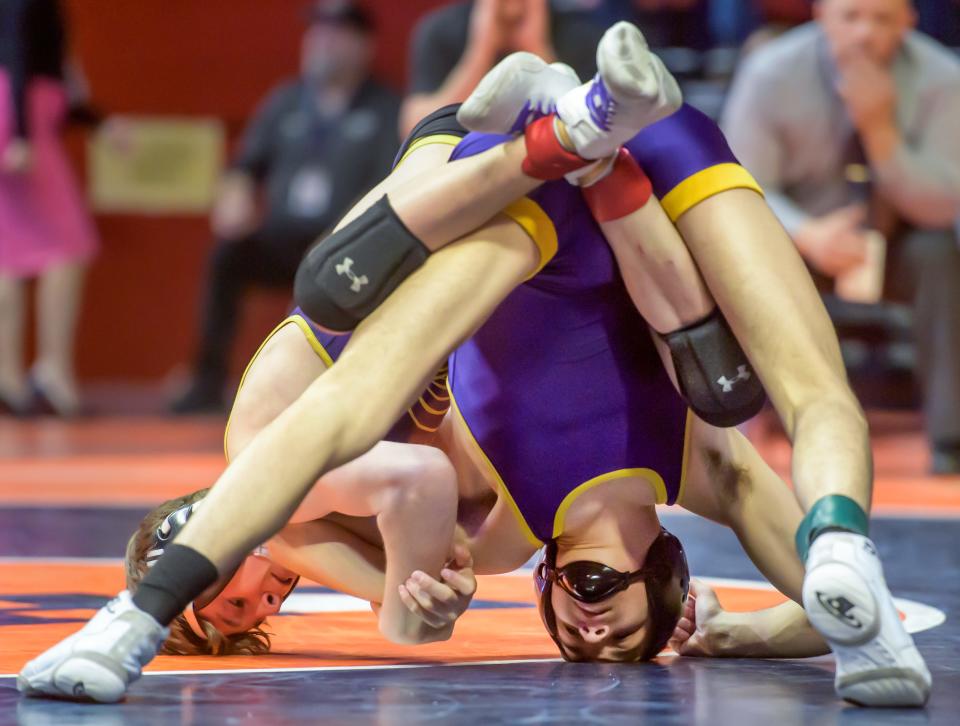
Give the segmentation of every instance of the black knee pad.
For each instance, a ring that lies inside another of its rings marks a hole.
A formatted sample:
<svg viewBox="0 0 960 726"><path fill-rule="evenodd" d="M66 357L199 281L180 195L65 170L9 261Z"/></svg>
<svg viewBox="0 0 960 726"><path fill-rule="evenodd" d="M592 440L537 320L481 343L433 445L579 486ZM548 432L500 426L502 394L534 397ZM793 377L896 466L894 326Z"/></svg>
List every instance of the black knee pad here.
<svg viewBox="0 0 960 726"><path fill-rule="evenodd" d="M301 263L295 278L294 295L297 305L318 325L333 332L351 331L415 270L422 265L430 251L405 226L391 207L387 197L383 196L360 216L312 248Z"/></svg>
<svg viewBox="0 0 960 726"><path fill-rule="evenodd" d="M681 392L694 412L707 423L720 427L734 426L747 420L760 411L765 400L763 386L722 314L717 309L708 316L695 324L661 336L669 346Z"/></svg>

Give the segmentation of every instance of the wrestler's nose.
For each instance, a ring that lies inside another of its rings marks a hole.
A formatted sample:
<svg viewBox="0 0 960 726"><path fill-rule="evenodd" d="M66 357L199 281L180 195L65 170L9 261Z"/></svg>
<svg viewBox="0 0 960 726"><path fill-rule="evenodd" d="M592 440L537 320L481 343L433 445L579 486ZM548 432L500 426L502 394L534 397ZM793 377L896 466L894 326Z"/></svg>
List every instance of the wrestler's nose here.
<svg viewBox="0 0 960 726"><path fill-rule="evenodd" d="M590 643L598 643L605 639L609 633L609 627L605 625L597 625L595 626L585 625L580 626L580 633L585 642Z"/></svg>
<svg viewBox="0 0 960 726"><path fill-rule="evenodd" d="M265 617L278 613L282 603L282 598L274 593L267 592L262 595L258 616Z"/></svg>

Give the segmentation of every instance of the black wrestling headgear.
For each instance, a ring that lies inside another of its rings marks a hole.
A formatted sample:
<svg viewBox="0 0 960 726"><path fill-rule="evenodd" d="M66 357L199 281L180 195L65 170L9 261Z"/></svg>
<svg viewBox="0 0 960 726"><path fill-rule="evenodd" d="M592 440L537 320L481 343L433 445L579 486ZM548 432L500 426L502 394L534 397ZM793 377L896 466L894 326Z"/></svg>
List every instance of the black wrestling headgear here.
<svg viewBox="0 0 960 726"><path fill-rule="evenodd" d="M649 604L648 631L639 660L651 660L662 650L671 636L680 618L689 589L689 569L683 548L678 538L661 527L661 532L651 545L642 568L632 573L618 573L610 568L594 563L600 568L610 572L608 587L598 593L608 597L625 588L631 583L640 580L645 582ZM564 651L558 635L555 613L552 604L552 588L561 571L577 563L572 563L559 570L556 566L557 546L554 540L547 544L542 560L535 567L534 575L540 615L547 630L560 650ZM597 587L596 578L588 579L581 588L563 587L575 598L590 602L591 590ZM572 590L578 589L581 593L580 598Z"/></svg>

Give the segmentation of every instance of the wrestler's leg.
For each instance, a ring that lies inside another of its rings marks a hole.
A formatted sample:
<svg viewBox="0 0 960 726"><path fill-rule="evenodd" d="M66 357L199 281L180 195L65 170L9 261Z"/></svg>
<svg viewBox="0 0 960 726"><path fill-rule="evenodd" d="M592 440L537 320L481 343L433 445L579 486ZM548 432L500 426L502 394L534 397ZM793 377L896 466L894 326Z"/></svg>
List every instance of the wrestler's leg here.
<svg viewBox="0 0 960 726"><path fill-rule="evenodd" d="M444 166L450 149L434 143L416 150L418 169L427 169L424 174L409 173L415 158L408 158L397 170L360 202L331 235L310 250L299 267L294 284L294 296L299 306L315 323L332 332L351 331L424 262L432 248L436 248L479 227L512 202L540 184L542 179L528 176L528 141L518 139ZM555 152L566 165L556 172L558 177L571 168L589 163L562 149L551 128L539 134L537 148L548 147L547 159ZM440 163L425 167L421 160L426 153Z"/></svg>
<svg viewBox="0 0 960 726"><path fill-rule="evenodd" d="M527 155L524 139L520 138L495 147L475 156L459 159L439 169L423 175L389 194L390 202L399 217L413 234L420 239L427 248L434 251L484 224L509 204L540 186L544 181L525 175L522 170L522 164Z"/></svg>
<svg viewBox="0 0 960 726"><path fill-rule="evenodd" d="M691 255L673 224L657 200L652 195L645 204L622 216L598 222L617 259L618 265L631 298L638 310L652 328L662 334L670 333L704 318L714 309L715 303L700 275Z"/></svg>
<svg viewBox="0 0 960 726"><path fill-rule="evenodd" d="M680 234L652 192L651 184L635 160L625 151L621 150L609 175L583 189L584 198L614 252L622 276L635 306L658 335L660 347L670 350L664 361L676 385L697 415L713 425L727 427L741 423L756 415L766 398L760 380L751 373L749 360L719 312Z"/></svg>
<svg viewBox="0 0 960 726"><path fill-rule="evenodd" d="M793 545L792 536L803 515L792 491L761 457L751 443L738 430L730 428L719 429L694 417L690 430L686 477L678 504L699 515L730 527L735 533L752 561L776 588L799 603L804 572L802 564Z"/></svg>
<svg viewBox="0 0 960 726"><path fill-rule="evenodd" d="M849 388L835 331L796 248L760 195L748 190L731 190L716 195L691 208L678 219L678 227L712 292L751 359L793 443L793 482L802 507L806 512L818 499L839 493L853 500L865 511L870 511L872 464L867 425L861 407Z"/></svg>
<svg viewBox="0 0 960 726"><path fill-rule="evenodd" d="M617 23L607 31L597 48L598 78L581 85L572 69L552 67L531 53L513 53L489 72L462 106L457 116L467 127L489 132L512 133L522 129L525 137L503 144L500 155L486 153L456 162L441 173L390 195L394 209L412 233L432 251L481 225L510 202L534 189L544 179L556 179L608 156L640 130L675 111L681 104L680 88L658 57L651 53L639 30L628 23ZM561 123L539 117L554 108Z"/></svg>
<svg viewBox="0 0 960 726"><path fill-rule="evenodd" d="M532 108L528 93L508 93L494 116L515 120L504 132L523 129L524 136L472 158L460 160L438 173L420 178L380 199L358 216L348 216L346 223L309 252L301 265L295 281L295 298L302 309L318 324L333 332L351 330L373 310L425 259L429 252L479 226L509 203L536 187L540 180L555 179L601 162L641 129L675 111L680 105L680 91L675 81L647 47L637 28L621 23L608 32L598 48L599 77L564 93L552 94L522 82L505 86L527 90L538 97L556 98L556 113L540 117L544 110ZM510 79L512 69L522 77L534 79L554 73L561 83L575 84L576 78L552 69L535 56L520 53L509 56L490 73ZM542 74L524 74L522 58L542 68ZM481 94L486 78L474 95Z"/></svg>
<svg viewBox="0 0 960 726"><path fill-rule="evenodd" d="M836 687L842 697L867 705L923 705L929 696L931 675L898 618L874 545L867 537L873 463L865 417L847 382L835 332L792 241L759 195L747 189L719 193L688 210L677 223L711 290L758 371L793 443L792 469L795 492L806 515L796 535L796 546L807 567L802 596L810 618L838 656L845 653L858 662L875 664L871 673L848 679L838 667Z"/></svg>
<svg viewBox="0 0 960 726"><path fill-rule="evenodd" d="M302 396L259 433L219 479L208 496L209 503L190 520L177 542L202 553L221 570L229 569L244 552L271 536L287 521L318 476L360 455L381 439L391 425L423 389L445 356L482 323L508 292L535 269L538 256L534 244L514 222L502 219L433 256L396 291L389 301L358 328L337 364L308 387ZM241 518L248 524L239 532L229 524Z"/></svg>

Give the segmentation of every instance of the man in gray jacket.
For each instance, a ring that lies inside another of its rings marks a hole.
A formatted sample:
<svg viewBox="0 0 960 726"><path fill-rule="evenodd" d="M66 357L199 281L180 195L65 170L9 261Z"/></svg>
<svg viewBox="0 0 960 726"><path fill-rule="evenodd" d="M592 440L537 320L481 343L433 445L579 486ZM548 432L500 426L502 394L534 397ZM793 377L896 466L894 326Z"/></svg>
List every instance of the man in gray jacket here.
<svg viewBox="0 0 960 726"><path fill-rule="evenodd" d="M955 226L960 213L960 63L947 49L913 30L915 13L910 0L816 0L814 22L798 28L754 52L739 71L722 122L733 150L765 189L769 201L815 275L823 280L840 277L863 264L869 253L869 230L880 232L888 241L884 297L912 302L925 400L926 421L936 473L960 473L960 257Z"/></svg>

